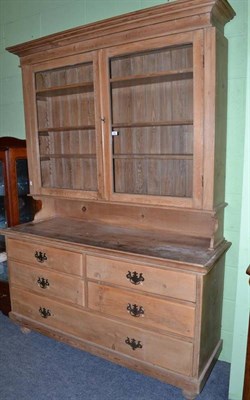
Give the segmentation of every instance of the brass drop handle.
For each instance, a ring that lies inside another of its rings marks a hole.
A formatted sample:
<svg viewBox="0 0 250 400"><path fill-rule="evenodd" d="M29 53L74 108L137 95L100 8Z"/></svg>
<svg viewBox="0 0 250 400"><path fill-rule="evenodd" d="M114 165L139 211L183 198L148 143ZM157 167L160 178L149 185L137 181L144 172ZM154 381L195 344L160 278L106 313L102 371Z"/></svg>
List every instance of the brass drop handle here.
<svg viewBox="0 0 250 400"><path fill-rule="evenodd" d="M42 263L47 260L47 256L46 253L44 253L40 251L36 251L34 255L38 262Z"/></svg>
<svg viewBox="0 0 250 400"><path fill-rule="evenodd" d="M38 277L37 282L38 286L40 286L40 288L45 289L47 289L49 286L50 285L48 279L46 279L42 277Z"/></svg>
<svg viewBox="0 0 250 400"><path fill-rule="evenodd" d="M52 315L50 310L43 307L44 308L40 307L39 310L39 312L42 318L47 318Z"/></svg>
<svg viewBox="0 0 250 400"><path fill-rule="evenodd" d="M129 272L126 275L126 277L132 284L137 285L142 284L143 281L144 283L145 278L144 280L143 273L137 273L135 270L132 274L131 271L127 271Z"/></svg>
<svg viewBox="0 0 250 400"><path fill-rule="evenodd" d="M135 304L131 305L132 304L128 303L127 310L131 316L136 317L144 317L144 312L145 312L143 307L141 306L139 306Z"/></svg>
<svg viewBox="0 0 250 400"><path fill-rule="evenodd" d="M132 350L141 349L143 347L141 343L141 341L136 341L133 337L131 340L128 336L127 339L126 338L125 343L129 345L132 349Z"/></svg>

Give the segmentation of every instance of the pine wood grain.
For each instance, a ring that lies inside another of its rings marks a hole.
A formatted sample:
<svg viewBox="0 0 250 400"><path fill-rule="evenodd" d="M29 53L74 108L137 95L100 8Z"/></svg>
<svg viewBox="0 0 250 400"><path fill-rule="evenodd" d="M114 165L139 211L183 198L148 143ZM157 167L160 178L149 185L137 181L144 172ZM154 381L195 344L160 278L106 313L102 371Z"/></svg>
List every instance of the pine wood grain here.
<svg viewBox="0 0 250 400"><path fill-rule="evenodd" d="M225 241L213 251L208 249L206 241L179 235L175 235L168 232L154 232L154 237L151 232L143 231L136 229L115 226L90 222L83 223L81 220L62 218L53 218L48 220L37 222L33 222L18 226L4 232L8 236L17 238L20 233L27 238L45 239L48 238L54 242L61 241L82 246L83 245L124 252L143 255L167 260L171 260L186 264L193 265L203 268L212 264L217 257L231 245ZM30 254L23 249L20 242L20 252L33 260L35 250L42 251L44 246L30 245L31 250ZM58 253L52 249L52 261ZM10 250L15 254L15 246L10 244ZM76 266L79 265L80 256L76 254L77 260ZM51 249L45 248L45 252ZM68 255L70 261L70 251ZM65 260L69 259L65 256Z"/></svg>
<svg viewBox="0 0 250 400"><path fill-rule="evenodd" d="M88 282L88 307L99 312L126 320L131 324L138 326L143 326L158 331L167 331L176 333L188 337L192 338L194 334L194 323L195 309L193 305L189 304L182 304L174 302L140 294L135 291L127 291L105 285L101 285L93 282ZM136 305L138 309L142 306L143 314L137 317L130 314L127 309L129 305L132 307Z"/></svg>
<svg viewBox="0 0 250 400"><path fill-rule="evenodd" d="M81 253L74 253L64 250L58 249L54 247L44 246L43 243L25 243L25 247L21 241L10 239L7 244L8 248L8 254L9 258L17 261L26 262L34 265L38 267L49 268L74 275L82 276L82 265L83 261ZM44 259L41 262L36 255L36 253L42 253Z"/></svg>
<svg viewBox="0 0 250 400"><path fill-rule="evenodd" d="M84 281L69 275L65 275L53 272L51 270L43 268L37 268L14 261L10 261L11 280L11 284L15 286L21 286L27 290L34 292L45 298L48 296L63 299L64 301L84 306L85 301L84 290ZM39 280L44 279L48 285L43 286L39 285ZM62 263L58 260L58 264Z"/></svg>
<svg viewBox="0 0 250 400"><path fill-rule="evenodd" d="M161 367L169 368L174 371L181 373L187 376L191 376L192 360L192 352L193 344L166 336L150 332L150 334L140 329L102 317L91 314L62 304L49 299L44 299L39 296L14 288L12 290L12 298L13 312L31 318L35 321L44 323L49 327L66 332L80 338L130 356L132 358L156 364ZM125 341L129 337L130 339L134 338L142 343L142 349L133 350ZM41 317L39 310L41 306L50 311L52 315L45 319ZM176 357L181 351L182 357ZM163 353L162 349L166 350Z"/></svg>
<svg viewBox="0 0 250 400"><path fill-rule="evenodd" d="M172 271L165 271L148 267L140 264L124 262L122 259L111 259L93 256L87 256L86 268L87 266L87 277L96 281L110 283L132 289L140 292L144 291L149 293L153 293L183 300L194 302L196 301L196 279L195 275ZM126 277L130 270L132 274L135 270L139 276L141 273L144 279L140 284L135 285Z"/></svg>

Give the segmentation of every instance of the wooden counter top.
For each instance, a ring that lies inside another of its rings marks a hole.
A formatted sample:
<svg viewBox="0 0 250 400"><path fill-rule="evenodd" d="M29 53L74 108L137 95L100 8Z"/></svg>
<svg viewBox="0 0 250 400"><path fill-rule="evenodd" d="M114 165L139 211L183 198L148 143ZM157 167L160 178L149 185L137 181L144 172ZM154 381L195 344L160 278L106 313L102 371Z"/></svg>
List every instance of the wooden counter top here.
<svg viewBox="0 0 250 400"><path fill-rule="evenodd" d="M54 242L62 241L71 244L89 246L96 248L106 249L135 254L179 262L209 268L214 262L231 244L224 240L216 249L211 250L207 248L207 242L182 236L175 236L167 232L151 231L144 231L140 229L127 228L85 221L69 218L56 218L58 217L38 222L31 222L0 231L7 236L15 236L21 232L25 237L40 238L38 237L46 238Z"/></svg>

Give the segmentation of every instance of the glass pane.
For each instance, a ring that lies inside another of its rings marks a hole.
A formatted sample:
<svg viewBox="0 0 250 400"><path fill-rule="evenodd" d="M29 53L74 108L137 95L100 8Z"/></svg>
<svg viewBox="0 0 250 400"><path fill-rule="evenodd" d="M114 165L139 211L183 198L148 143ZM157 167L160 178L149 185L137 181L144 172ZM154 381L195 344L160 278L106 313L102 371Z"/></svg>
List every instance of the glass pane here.
<svg viewBox="0 0 250 400"><path fill-rule="evenodd" d="M2 161L0 161L0 196L4 196L5 195L5 191L4 176L4 166Z"/></svg>
<svg viewBox="0 0 250 400"><path fill-rule="evenodd" d="M0 281L8 281L8 272L7 261L0 261ZM1 258L1 253L0 256Z"/></svg>
<svg viewBox="0 0 250 400"><path fill-rule="evenodd" d="M190 197L191 195L190 189L192 186L192 172L193 164L192 160L153 160L144 157L143 159L117 159L114 163L114 168L116 172L115 177L115 192L120 193L141 194L165 196ZM126 174L122 173L126 170Z"/></svg>
<svg viewBox="0 0 250 400"><path fill-rule="evenodd" d="M7 221L5 207L5 192L4 173L4 165L2 161L0 161L0 228L6 228L7 226ZM4 242L4 237L0 235L0 249L2 248L1 243Z"/></svg>
<svg viewBox="0 0 250 400"><path fill-rule="evenodd" d="M93 191L97 190L96 150L96 142L94 129L78 131L50 132L46 135L40 135L39 139L42 180L43 187L76 189Z"/></svg>
<svg viewBox="0 0 250 400"><path fill-rule="evenodd" d="M17 184L18 188L17 187L18 196L19 218L19 223L27 222L33 220L34 216L34 208L32 198L28 197L29 189L28 167L26 159L17 159L16 162Z"/></svg>
<svg viewBox="0 0 250 400"><path fill-rule="evenodd" d="M193 52L192 45L185 45L123 56L110 59L110 78L112 109L112 118L113 184L113 191L119 193L183 197L192 197L193 179Z"/></svg>
<svg viewBox="0 0 250 400"><path fill-rule="evenodd" d="M184 45L182 46L176 46L144 52L136 53L118 57L112 59L111 66L111 78L121 78L136 75L159 72L180 70L192 68L193 62L192 45Z"/></svg>
<svg viewBox="0 0 250 400"><path fill-rule="evenodd" d="M193 116L193 83L191 79L172 82L156 82L125 87L112 87L112 103L113 107L112 112L112 118L113 125L119 128L123 125L132 124L138 124L142 123L147 124L170 123L171 121L176 124L186 122L191 123Z"/></svg>
<svg viewBox="0 0 250 400"><path fill-rule="evenodd" d="M115 138L113 151L114 155L130 154L140 154L162 155L166 154L171 155L177 155L182 154L187 156L193 153L193 126L181 125L179 126L167 126L165 127L157 126L152 127L120 128L119 133Z"/></svg>
<svg viewBox="0 0 250 400"><path fill-rule="evenodd" d="M56 188L95 191L97 190L96 147L95 130L95 111L93 77L93 63L85 63L72 66L39 72L35 74L37 93L37 111L39 131L39 140L41 175L42 186L46 188Z"/></svg>
<svg viewBox="0 0 250 400"><path fill-rule="evenodd" d="M18 194L19 196L24 195L29 193L29 187L28 168L27 159L18 159L16 162L17 186L18 184Z"/></svg>
<svg viewBox="0 0 250 400"><path fill-rule="evenodd" d="M72 189L87 190L92 191L97 190L96 178L96 160L94 157L93 159L89 157L85 159L80 157L79 158L61 157L57 158L50 157L41 159L42 173L42 177L43 187Z"/></svg>
<svg viewBox="0 0 250 400"><path fill-rule="evenodd" d="M89 82L93 80L93 71L92 64L90 61L89 63L79 64L71 66L67 66L62 68L57 68L39 72L36 73L36 90L39 91L49 88L66 86L67 85L71 85Z"/></svg>

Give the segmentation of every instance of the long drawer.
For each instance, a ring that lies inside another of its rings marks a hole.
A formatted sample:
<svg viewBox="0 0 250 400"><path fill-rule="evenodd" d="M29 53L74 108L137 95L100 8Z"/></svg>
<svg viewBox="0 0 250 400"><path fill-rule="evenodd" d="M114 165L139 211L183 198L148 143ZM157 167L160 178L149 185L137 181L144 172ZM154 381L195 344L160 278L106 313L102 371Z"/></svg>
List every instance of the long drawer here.
<svg viewBox="0 0 250 400"><path fill-rule="evenodd" d="M88 282L88 307L97 311L124 319L139 325L143 324L150 327L166 330L190 337L194 337L195 312L195 308L193 304L180 304L176 302L164 300L152 297L135 292L97 284L93 282Z"/></svg>
<svg viewBox="0 0 250 400"><path fill-rule="evenodd" d="M8 239L7 243L8 249L8 258L13 259L19 262L26 263L26 262L38 266L50 268L63 272L75 275L82 276L82 256L81 254L53 247L41 245L36 243L29 243L20 241L13 239Z"/></svg>
<svg viewBox="0 0 250 400"><path fill-rule="evenodd" d="M78 337L109 349L152 364L189 376L192 372L193 344L187 341L182 340L155 333L150 332L121 323L109 319L76 309L70 306L26 292L16 288L12 288L12 308L13 312L45 324L49 327Z"/></svg>
<svg viewBox="0 0 250 400"><path fill-rule="evenodd" d="M84 295L84 281L76 277L69 276L35 267L27 266L10 260L9 265L11 285L18 285L26 289L34 291L38 293L42 296L52 296L60 298L63 301L67 301L84 306L85 302Z"/></svg>
<svg viewBox="0 0 250 400"><path fill-rule="evenodd" d="M96 281L110 283L124 287L175 298L188 301L195 302L196 298L196 276L194 275L183 272L178 272L171 270L164 270L159 268L155 268L138 264L125 262L118 259L110 259L89 255L86 262L87 270L87 277Z"/></svg>

